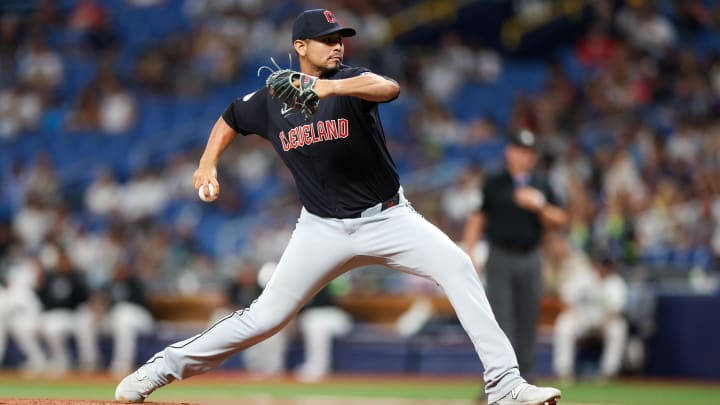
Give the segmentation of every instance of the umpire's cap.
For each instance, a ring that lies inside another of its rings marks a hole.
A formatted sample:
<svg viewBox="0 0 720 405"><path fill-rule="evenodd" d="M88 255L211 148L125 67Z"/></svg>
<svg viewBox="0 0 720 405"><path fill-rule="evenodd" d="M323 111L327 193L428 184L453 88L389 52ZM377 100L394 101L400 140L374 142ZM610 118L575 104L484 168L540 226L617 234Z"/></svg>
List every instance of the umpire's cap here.
<svg viewBox="0 0 720 405"><path fill-rule="evenodd" d="M333 12L325 9L314 9L304 11L297 16L293 24L292 31L292 40L314 38L338 32L344 37L354 36L357 33L355 29L348 27L343 27L339 25Z"/></svg>
<svg viewBox="0 0 720 405"><path fill-rule="evenodd" d="M510 144L521 147L527 148L534 151L536 150L537 144L536 137L531 131L526 129L522 129L512 134L511 135L509 140Z"/></svg>

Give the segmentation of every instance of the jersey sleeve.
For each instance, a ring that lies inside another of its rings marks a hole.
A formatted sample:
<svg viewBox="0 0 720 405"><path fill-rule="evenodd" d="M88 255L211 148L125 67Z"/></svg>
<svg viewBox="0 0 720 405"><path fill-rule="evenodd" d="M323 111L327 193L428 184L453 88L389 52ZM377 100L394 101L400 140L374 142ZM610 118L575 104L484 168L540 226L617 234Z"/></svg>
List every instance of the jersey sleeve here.
<svg viewBox="0 0 720 405"><path fill-rule="evenodd" d="M340 79L349 78L364 75L362 74L373 73L370 69L363 67L353 67L348 69L342 70L342 74L336 78ZM380 103L364 100L358 99L358 101L364 105L368 109ZM381 75L383 77L388 80L395 81L395 80L389 77ZM385 101L381 103L386 103L395 100L395 98Z"/></svg>
<svg viewBox="0 0 720 405"><path fill-rule="evenodd" d="M266 99L266 89L262 89L248 94L235 100L227 107L222 116L226 123L234 130L241 135L260 134L264 134L268 119L268 115Z"/></svg>
<svg viewBox="0 0 720 405"><path fill-rule="evenodd" d="M341 76L337 78L341 79L345 78L349 78L359 76L365 73L371 73L371 72L368 68L362 67L352 67L350 68L341 70Z"/></svg>

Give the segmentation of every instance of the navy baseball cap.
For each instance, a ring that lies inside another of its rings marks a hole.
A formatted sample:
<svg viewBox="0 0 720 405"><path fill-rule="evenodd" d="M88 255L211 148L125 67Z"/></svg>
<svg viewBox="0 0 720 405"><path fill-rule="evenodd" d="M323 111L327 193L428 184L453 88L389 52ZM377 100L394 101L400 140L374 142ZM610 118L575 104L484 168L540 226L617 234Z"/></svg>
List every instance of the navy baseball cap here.
<svg viewBox="0 0 720 405"><path fill-rule="evenodd" d="M304 11L297 16L293 24L292 31L292 40L314 38L338 32L344 37L354 36L357 33L355 29L348 27L343 27L339 25L333 12L325 9L314 9Z"/></svg>

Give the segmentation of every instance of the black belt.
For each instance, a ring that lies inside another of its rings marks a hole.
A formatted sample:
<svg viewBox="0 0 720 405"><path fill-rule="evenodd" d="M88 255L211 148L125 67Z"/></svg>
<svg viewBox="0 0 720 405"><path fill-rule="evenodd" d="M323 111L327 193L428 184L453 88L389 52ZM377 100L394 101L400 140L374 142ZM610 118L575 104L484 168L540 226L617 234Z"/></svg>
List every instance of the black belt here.
<svg viewBox="0 0 720 405"><path fill-rule="evenodd" d="M380 212L398 205L400 201L400 197L399 193L396 193L388 199L380 203ZM361 218L366 210L348 216L345 218ZM376 207L377 204L369 208L368 209Z"/></svg>

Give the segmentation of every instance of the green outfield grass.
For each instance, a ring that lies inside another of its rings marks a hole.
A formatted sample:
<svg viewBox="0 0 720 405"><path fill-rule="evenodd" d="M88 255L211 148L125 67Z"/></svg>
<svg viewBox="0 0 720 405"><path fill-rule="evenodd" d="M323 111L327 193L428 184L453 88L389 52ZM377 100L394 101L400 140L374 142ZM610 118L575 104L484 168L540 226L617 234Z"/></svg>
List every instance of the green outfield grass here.
<svg viewBox="0 0 720 405"><path fill-rule="evenodd" d="M466 401L471 404L479 391L479 383L466 377L454 379L445 377L436 379L429 378L375 377L344 377L317 384L301 384L289 379L254 381L237 374L211 374L169 385L151 396L152 401L177 401L197 403L259 397L294 398L310 397L387 399L401 399L412 402L435 401ZM563 387L563 403L574 404L661 405L720 405L720 384L667 381L651 381L633 380L615 382L607 384L582 383ZM0 375L0 398L45 398L111 400L116 380L111 378L74 376L61 379L23 379L11 374Z"/></svg>

